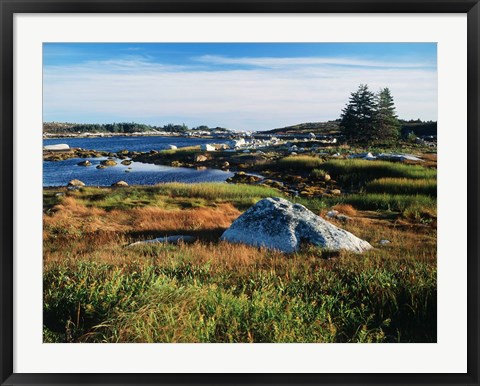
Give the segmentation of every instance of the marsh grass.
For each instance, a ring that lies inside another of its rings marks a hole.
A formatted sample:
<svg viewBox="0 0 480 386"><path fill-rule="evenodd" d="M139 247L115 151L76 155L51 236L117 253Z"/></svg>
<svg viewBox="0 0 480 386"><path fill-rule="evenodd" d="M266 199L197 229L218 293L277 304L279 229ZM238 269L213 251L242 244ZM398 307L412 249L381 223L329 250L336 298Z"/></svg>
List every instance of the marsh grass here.
<svg viewBox="0 0 480 386"><path fill-rule="evenodd" d="M338 225L368 241L377 248L360 255L343 252L327 252L314 247L307 247L291 255L217 240L221 234L241 212L240 206L248 200L254 200L276 191L261 187L209 184L203 185L167 184L149 188L99 189L89 188L60 197L54 196L55 190L46 190L46 195L55 199L44 219L44 342L436 342L436 230L432 227L369 219L344 204L354 218L347 223ZM173 245L156 243L128 247L133 241L172 234L189 234L197 236L196 243ZM204 200L201 206L184 208L184 200ZM126 207L119 204L128 198L135 199L137 204ZM392 241L386 247L378 244L383 238ZM183 203L174 206L175 199Z"/></svg>
<svg viewBox="0 0 480 386"><path fill-rule="evenodd" d="M371 194L356 194L346 195L336 200L336 202L349 204L358 209L363 210L379 210L394 211L403 213L412 208L422 208L426 211L436 212L436 199L429 196L417 194L415 195L395 195L383 193L373 193Z"/></svg>
<svg viewBox="0 0 480 386"><path fill-rule="evenodd" d="M294 170L300 171L311 170L319 167L325 162L323 158L305 155L301 155L297 156L288 156L279 160L276 167L279 169Z"/></svg>
<svg viewBox="0 0 480 386"><path fill-rule="evenodd" d="M380 161L373 161L354 159L347 159L345 160L333 160L325 162L319 166L322 170L329 172L334 178L343 183L365 183L372 180L385 177L396 178L421 179L432 179L436 178L436 169L423 167L418 165L408 165L400 162Z"/></svg>
<svg viewBox="0 0 480 386"><path fill-rule="evenodd" d="M418 179L396 178L380 178L372 181L366 184L365 190L370 193L406 194L406 195L419 194L436 197L437 193L437 183L436 179Z"/></svg>
<svg viewBox="0 0 480 386"><path fill-rule="evenodd" d="M258 186L239 184L213 183L186 184L182 183L166 183L148 187L102 188L87 187L77 191L67 191L63 188L59 189L44 189L44 210L49 210L64 198L55 196L59 190L65 193L67 197L72 197L87 206L101 208L107 210L121 210L151 206L169 209L180 209L202 207L217 203L230 203L240 209L246 209L264 197L278 196L283 197L282 193L275 189L269 187L257 185Z"/></svg>
<svg viewBox="0 0 480 386"><path fill-rule="evenodd" d="M77 342L398 342L427 342L436 340L436 271L428 254L423 258L392 254L386 257L375 251L358 260L358 256L344 254L331 260L323 260L317 251L306 250L291 256L249 248L233 249L230 245L222 243L217 245L203 245L164 247L140 249L122 261L107 262L96 259L88 260L51 261L46 264L44 280L44 320L49 339Z"/></svg>

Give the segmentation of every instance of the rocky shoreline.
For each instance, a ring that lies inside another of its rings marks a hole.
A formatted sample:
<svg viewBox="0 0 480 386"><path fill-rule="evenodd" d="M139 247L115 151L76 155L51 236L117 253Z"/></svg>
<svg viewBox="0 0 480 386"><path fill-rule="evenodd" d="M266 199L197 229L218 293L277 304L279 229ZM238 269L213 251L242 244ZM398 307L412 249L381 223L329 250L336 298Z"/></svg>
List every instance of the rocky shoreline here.
<svg viewBox="0 0 480 386"><path fill-rule="evenodd" d="M133 162L137 162L174 167L195 168L199 170L206 169L215 169L233 172L234 176L228 178L226 182L236 184L265 185L276 189L291 197L310 197L337 196L347 192L327 173L312 173L312 170L292 169L278 162L286 157L305 156L314 157L322 162L333 159L362 158L363 154L339 154L336 147L322 145L315 141L309 140L263 147L262 149L228 148L224 145L195 146L177 149L173 147L167 150L143 152L131 151L125 149L115 153L75 148L64 150L44 150L43 157L44 161L60 161L71 158L89 158L108 157L96 168L104 168L116 165L119 158L121 165L129 165ZM77 164L80 166L91 167L91 162L87 160ZM424 161L415 157L410 161L407 156L406 161L415 163ZM365 159L373 159L370 153L366 153ZM405 158L398 158L398 162L404 162Z"/></svg>

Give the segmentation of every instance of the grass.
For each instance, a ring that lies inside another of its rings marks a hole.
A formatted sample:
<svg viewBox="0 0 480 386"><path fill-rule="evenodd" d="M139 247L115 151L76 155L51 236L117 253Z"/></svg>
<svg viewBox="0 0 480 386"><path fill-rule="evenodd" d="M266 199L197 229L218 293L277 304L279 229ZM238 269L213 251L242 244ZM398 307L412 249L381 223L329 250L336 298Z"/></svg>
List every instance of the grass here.
<svg viewBox="0 0 480 386"><path fill-rule="evenodd" d="M412 208L418 208L425 211L431 211L436 213L436 199L425 195L396 195L381 193L377 193L373 194L357 194L347 195L337 200L337 202L349 204L358 209L363 210L374 210L395 211L403 213L408 210L412 210Z"/></svg>
<svg viewBox="0 0 480 386"><path fill-rule="evenodd" d="M437 193L437 183L436 179L418 179L396 178L380 178L367 183L366 187L366 191L370 193L406 194L408 195L417 194L427 195L429 196L436 197Z"/></svg>
<svg viewBox="0 0 480 386"><path fill-rule="evenodd" d="M160 207L168 209L179 209L203 207L212 203L230 203L240 209L246 209L264 197L278 196L283 197L282 193L275 189L268 187L237 184L213 183L184 184L180 183L166 183L148 187L129 187L117 189L86 187L77 192L66 192L68 196L76 198L85 205L108 210L120 210L151 206ZM60 189L49 189L44 191L44 209L49 210L63 198L54 196Z"/></svg>
<svg viewBox="0 0 480 386"><path fill-rule="evenodd" d="M331 254L314 247L306 248L292 255L218 241L221 234L241 212L234 204L270 192L262 187L247 189L233 185L200 186L196 185L167 184L157 187L117 189L86 189L57 198L57 202L44 217L44 342L436 342L436 231L428 227L412 225L400 227L394 223L364 218L344 202L343 207L356 218L341 226L377 247L360 256L345 252ZM172 234L193 234L199 239L193 244L168 245L154 244L126 247L133 241ZM173 197L178 200L216 197L200 207L181 208L162 201ZM149 203L126 208L121 205L101 205L104 201L119 202L132 195ZM392 242L386 248L377 242L386 238ZM47 197L54 195L54 191L46 190ZM109 201L110 194L118 197Z"/></svg>
<svg viewBox="0 0 480 386"><path fill-rule="evenodd" d="M357 159L341 159L325 161L323 158L306 155L300 156L288 156L278 161L278 168L290 170L303 171L313 170L311 172L320 174L324 171L328 172L337 178L343 175L361 175L364 179L368 180L385 177L408 178L414 179L429 178L436 178L436 170L432 168L428 168L418 165L410 165L398 162L384 161L372 161Z"/></svg>
<svg viewBox="0 0 480 386"><path fill-rule="evenodd" d="M332 160L320 164L319 168L330 173L332 177L336 179L340 182L350 183L355 182L367 182L375 179L384 178L429 179L436 179L436 169L428 168L418 165L410 165L397 162L383 161L373 161L354 159L347 159L345 160Z"/></svg>
<svg viewBox="0 0 480 386"><path fill-rule="evenodd" d="M299 171L310 170L320 167L324 162L322 158L311 156L303 155L305 156L299 155L301 156L288 156L279 160L277 164L277 168L280 169L295 170Z"/></svg>
<svg viewBox="0 0 480 386"><path fill-rule="evenodd" d="M140 248L128 257L107 262L96 259L53 260L46 263L44 282L44 323L50 340L57 341L84 342L383 342L436 341L436 269L428 254L423 258L393 254L386 258L374 252L363 258L347 254L338 259L322 260L317 252L307 250L289 257L248 247L237 248L222 242L218 245L162 246ZM114 254L123 253L113 247Z"/></svg>
<svg viewBox="0 0 480 386"><path fill-rule="evenodd" d="M333 207L350 218L347 222L335 218L330 221L372 244L375 248L359 255L343 251L329 253L311 245L289 255L250 246L219 241L219 237L242 212L262 198L283 195L278 190L266 186L213 183L191 184L170 183L147 187L107 188L83 188L78 191L55 188L44 189L44 327L44 342L437 342L436 183L436 169L383 161L343 160L324 161L316 157L299 156L282 159L284 170L305 171L320 178L327 173L341 184L358 184L353 193L315 198L298 197L291 199L320 214ZM136 241L179 234L195 236L195 243L129 245ZM379 241L387 239L391 242L383 246Z"/></svg>

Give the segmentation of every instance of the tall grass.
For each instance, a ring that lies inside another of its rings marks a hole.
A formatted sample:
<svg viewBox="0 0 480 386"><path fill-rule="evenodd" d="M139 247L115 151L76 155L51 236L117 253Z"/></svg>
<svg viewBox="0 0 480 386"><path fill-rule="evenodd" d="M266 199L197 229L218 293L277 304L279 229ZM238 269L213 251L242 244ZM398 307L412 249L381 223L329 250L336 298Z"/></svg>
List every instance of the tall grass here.
<svg viewBox="0 0 480 386"><path fill-rule="evenodd" d="M306 156L289 156L279 160L277 166L278 168L291 170L295 170L302 171L309 170L320 167L324 162L322 158L310 156L304 155Z"/></svg>
<svg viewBox="0 0 480 386"><path fill-rule="evenodd" d="M424 179L436 179L436 169L427 168L417 165L410 165L397 162L381 161L373 161L354 159L347 159L345 160L332 160L323 163L317 166L323 170L330 173L336 180L347 183L352 183L365 182L380 178L388 177L393 178Z"/></svg>
<svg viewBox="0 0 480 386"><path fill-rule="evenodd" d="M436 179L418 179L396 178L380 178L367 183L366 187L366 191L370 193L408 194L406 195L418 194L427 195L436 197L437 193L437 183Z"/></svg>
<svg viewBox="0 0 480 386"><path fill-rule="evenodd" d="M307 247L292 255L219 241L219 236L244 209L263 197L280 195L278 191L263 186L216 184L193 185L172 183L149 187L129 187L124 189L86 188L76 192L65 192L66 196L55 197L57 190L45 190L47 211L44 217L44 269L43 273L44 319L44 342L436 342L436 237L434 229L425 227L400 228L391 223L359 218L348 222L342 227L377 247L360 256L343 251L332 254L315 247ZM434 210L435 198L424 195L392 195L367 193L320 199L297 198L308 207L320 209L339 203L350 204L356 208L408 211L417 205ZM172 234L190 234L198 237L194 244L152 244L129 246L134 241ZM391 240L387 248L379 245L381 239Z"/></svg>
<svg viewBox="0 0 480 386"><path fill-rule="evenodd" d="M239 184L211 183L185 184L183 183L169 183L157 185L159 194L165 194L177 197L202 198L209 200L237 200L261 198L274 196L278 196L279 192L275 189L263 186L258 186Z"/></svg>
<svg viewBox="0 0 480 386"><path fill-rule="evenodd" d="M417 208L419 210L435 212L436 214L436 199L425 195L400 195L384 194L379 193L377 194L358 194L346 195L336 202L339 202L349 204L357 209L370 210L385 210L403 212Z"/></svg>
<svg viewBox="0 0 480 386"><path fill-rule="evenodd" d="M92 206L109 210L134 208L150 206L162 207L167 209L200 207L207 206L213 203L221 203L228 202L241 209L245 209L254 204L262 198L277 196L283 197L282 193L275 189L269 187L238 184L214 183L199 183L195 184L177 183L166 183L148 187L128 187L119 189L87 187L78 192L67 192L68 196L73 197L87 206ZM44 191L44 205L47 210L63 199L55 196L59 189Z"/></svg>
<svg viewBox="0 0 480 386"><path fill-rule="evenodd" d="M358 194L351 194L333 197L311 198L307 198L297 197L293 199L294 202L302 204L312 211L318 213L338 204L347 204L352 206L356 209L362 210L381 211L391 211L409 215L413 213L421 214L422 213L429 213L431 216L436 214L437 203L435 198L427 195L395 195L383 193L362 193Z"/></svg>
<svg viewBox="0 0 480 386"><path fill-rule="evenodd" d="M235 266L235 254L214 260L195 259L192 255L202 246L194 246L190 254L188 247L177 247L156 257L131 260L127 263L107 263L95 261L66 261L47 264L44 276L44 317L46 341L99 342L431 342L436 340L436 275L435 266L425 261L402 257L387 260L375 252L361 259L347 254L340 260L318 260L305 251L290 258L251 249L252 262L238 270L223 267L223 263L228 261Z"/></svg>

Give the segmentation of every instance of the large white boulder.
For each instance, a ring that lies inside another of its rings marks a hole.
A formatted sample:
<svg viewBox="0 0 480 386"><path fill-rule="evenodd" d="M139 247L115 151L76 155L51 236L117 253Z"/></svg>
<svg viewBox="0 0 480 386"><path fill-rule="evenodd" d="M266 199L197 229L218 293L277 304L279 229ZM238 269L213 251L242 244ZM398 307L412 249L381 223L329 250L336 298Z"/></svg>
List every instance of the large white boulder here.
<svg viewBox="0 0 480 386"><path fill-rule="evenodd" d="M260 201L235 220L230 227L222 235L220 239L235 243L243 243L254 246L275 249L288 253L298 250L302 243L306 243L330 250L347 250L359 253L372 248L369 243L319 217L302 205L293 203L281 198L267 198Z"/></svg>

